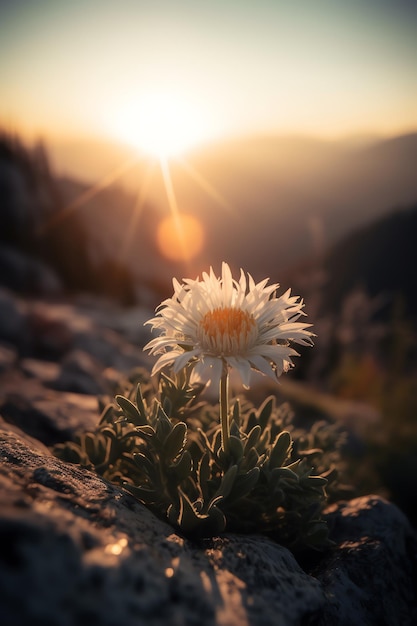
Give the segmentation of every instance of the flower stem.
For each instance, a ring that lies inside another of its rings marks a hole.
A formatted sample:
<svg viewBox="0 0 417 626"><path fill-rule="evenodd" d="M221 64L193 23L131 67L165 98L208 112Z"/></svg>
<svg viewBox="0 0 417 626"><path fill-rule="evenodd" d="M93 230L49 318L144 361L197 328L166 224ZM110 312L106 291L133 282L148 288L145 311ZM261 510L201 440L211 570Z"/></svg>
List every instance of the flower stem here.
<svg viewBox="0 0 417 626"><path fill-rule="evenodd" d="M219 395L221 427L222 443L222 448L225 453L228 453L229 447L229 399L228 395L229 377L228 366L224 362L222 375L220 381Z"/></svg>

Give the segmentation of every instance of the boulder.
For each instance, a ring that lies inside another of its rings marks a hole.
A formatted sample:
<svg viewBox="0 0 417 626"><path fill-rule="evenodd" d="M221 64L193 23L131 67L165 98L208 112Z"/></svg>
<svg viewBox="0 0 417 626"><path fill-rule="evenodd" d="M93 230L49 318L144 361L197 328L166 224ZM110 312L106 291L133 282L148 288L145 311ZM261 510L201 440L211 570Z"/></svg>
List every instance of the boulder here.
<svg viewBox="0 0 417 626"><path fill-rule="evenodd" d="M70 391L77 393L92 395L101 395L109 392L103 373L103 369L99 361L93 358L90 354L78 349L68 353L62 361L61 366L61 371L55 380L50 382L50 386L57 390Z"/></svg>
<svg viewBox="0 0 417 626"><path fill-rule="evenodd" d="M416 622L413 571L416 563L414 537L406 518L392 505L374 496L332 506L328 514L334 530L335 547L327 554L296 560L292 553L267 537L226 534L209 540L193 542L181 536L122 490L89 471L60 461L34 439L19 431L0 424L0 543L0 604L3 624L16 626L37 625L77 626L86 624L136 626L146 625L293 626L299 625L322 626L345 624L410 626Z"/></svg>
<svg viewBox="0 0 417 626"><path fill-rule="evenodd" d="M104 317L94 316L65 303L23 302L5 291L0 293L0 476L0 622L2 626L198 626L381 626L411 626L417 623L416 591L417 565L415 533L399 508L377 496L367 496L331 505L326 513L335 547L325 553L294 554L266 536L227 534L197 543L182 536L121 489L79 466L67 464L52 455L50 447L73 438L77 431L94 430L100 415L96 394L116 386L124 370L141 364L140 348L129 343Z"/></svg>
<svg viewBox="0 0 417 626"><path fill-rule="evenodd" d="M0 288L0 340L7 343L19 345L25 332L25 315L26 313L24 304L16 298L14 296L11 292L6 289Z"/></svg>
<svg viewBox="0 0 417 626"><path fill-rule="evenodd" d="M332 538L336 543L336 548L321 558L317 566L309 570L322 584L326 598L318 623L322 626L349 626L353 624L399 626L417 623L417 588L416 584L417 564L417 546L416 535L404 514L394 505L380 497L371 495L357 498L348 502L340 502L329 507L327 511L328 522L332 529Z"/></svg>
<svg viewBox="0 0 417 626"><path fill-rule="evenodd" d="M29 255L18 249L3 245L0 249L0 284L8 288L19 292L49 296L55 296L62 293L63 289L61 282L54 270L39 259Z"/></svg>
<svg viewBox="0 0 417 626"><path fill-rule="evenodd" d="M96 396L69 392L60 392L44 387L36 378L28 378L18 370L12 370L4 373L0 376L0 414L6 422L15 426L44 444L49 446L72 439L77 431L84 430L95 430L99 417L98 401Z"/></svg>
<svg viewBox="0 0 417 626"><path fill-rule="evenodd" d="M17 361L17 352L15 348L9 345L0 344L0 373L8 370L14 366Z"/></svg>

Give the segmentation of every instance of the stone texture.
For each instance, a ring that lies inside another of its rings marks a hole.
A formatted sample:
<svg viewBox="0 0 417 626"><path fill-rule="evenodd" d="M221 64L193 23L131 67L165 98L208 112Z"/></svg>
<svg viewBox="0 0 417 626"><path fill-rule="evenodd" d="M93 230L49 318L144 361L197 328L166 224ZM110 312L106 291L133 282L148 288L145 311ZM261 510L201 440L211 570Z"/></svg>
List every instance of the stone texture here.
<svg viewBox="0 0 417 626"><path fill-rule="evenodd" d="M10 346L2 345L0 343L0 373L9 369L15 365L17 361L17 353L16 349Z"/></svg>
<svg viewBox="0 0 417 626"><path fill-rule="evenodd" d="M109 393L126 370L146 363L140 348L128 342L130 317L123 332L117 331L116 311L94 311L63 303L24 302L5 290L0 295L0 444L0 626L195 626L414 626L417 622L416 597L417 563L415 534L404 516L395 506L374 495L332 505L327 513L335 546L329 553L295 556L267 537L226 535L198 543L187 541L122 490L80 467L63 463L51 454L49 446L72 438L77 430L93 430L98 420L97 392Z"/></svg>
<svg viewBox="0 0 417 626"><path fill-rule="evenodd" d="M322 582L327 600L320 618L320 626L363 624L400 625L417 623L416 603L417 549L416 537L403 513L395 506L377 496L367 496L329 507L328 518L333 530L332 535L338 546L329 556L325 556L314 571L314 575Z"/></svg>
<svg viewBox="0 0 417 626"><path fill-rule="evenodd" d="M314 564L296 560L289 551L265 537L228 535L197 543L186 540L124 492L93 473L58 460L43 446L14 427L14 432L3 422L0 427L0 605L3 626L34 624L67 626L88 624L103 625L189 625L323 626L352 624L369 625L413 625L416 619L413 571L416 563L414 537L406 519L395 506L372 496L333 506L328 513L333 524L336 547L328 554L315 556Z"/></svg>
<svg viewBox="0 0 417 626"><path fill-rule="evenodd" d="M49 446L71 439L78 430L94 430L98 420L98 402L96 396L66 392L60 392L44 387L36 378L28 378L20 371L15 369L0 375L0 414L5 421L16 426L41 442Z"/></svg>
<svg viewBox="0 0 417 626"><path fill-rule="evenodd" d="M22 302L16 298L7 290L3 288L0 288L0 340L12 344L19 344L24 332L25 308Z"/></svg>
<svg viewBox="0 0 417 626"><path fill-rule="evenodd" d="M92 395L97 395L104 394L110 390L107 387L105 379L102 374L103 370L100 362L87 353L81 350L73 350L63 359L60 373L55 380L49 383L54 389Z"/></svg>
<svg viewBox="0 0 417 626"><path fill-rule="evenodd" d="M62 284L54 271L47 265L38 259L26 254L20 250L3 245L0 249L0 284L11 289L22 292L33 293L50 296L54 296L62 292Z"/></svg>
<svg viewBox="0 0 417 626"><path fill-rule="evenodd" d="M304 572L290 552L266 538L227 536L196 545L175 534L170 526L159 520L129 496L92 473L64 463L14 433L0 429L0 470L1 492L0 543L3 547L0 556L0 602L3 626L37 625L78 626L84 624L106 625L213 624L229 625L258 624L294 626L323 607L326 598L319 581Z"/></svg>

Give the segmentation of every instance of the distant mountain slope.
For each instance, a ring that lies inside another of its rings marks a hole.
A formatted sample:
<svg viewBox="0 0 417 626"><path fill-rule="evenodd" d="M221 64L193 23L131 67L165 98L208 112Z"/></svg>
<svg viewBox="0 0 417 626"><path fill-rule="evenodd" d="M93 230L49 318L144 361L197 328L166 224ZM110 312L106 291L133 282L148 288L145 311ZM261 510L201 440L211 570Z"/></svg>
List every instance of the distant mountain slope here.
<svg viewBox="0 0 417 626"><path fill-rule="evenodd" d="M100 173L109 175L124 160L132 158L132 151L117 147L113 156L110 145L72 144L69 162L81 168L83 184L72 176L61 177L57 185L63 208L76 203L78 208L72 213L85 231L90 243L88 253L95 264L111 260L124 264L136 281L169 286L171 277L194 276L211 265L218 269L222 260L227 260L236 272L241 266L258 278L268 277L282 282L282 272L314 254L320 254L352 231L386 215L394 206L410 206L417 202L417 133L387 140L347 141L320 141L313 138L264 136L220 142L191 153L184 162L171 161L170 176L178 210L195 215L202 223L205 244L200 254L188 263L174 263L162 257L157 245L157 231L160 220L171 213L163 178L156 162L153 176L147 179L147 164L142 158L113 186L96 187L96 195L87 181ZM128 186L129 192L123 192L118 185L123 182ZM64 162L60 162L60 173L65 172Z"/></svg>
<svg viewBox="0 0 417 626"><path fill-rule="evenodd" d="M75 293L82 291L109 296L131 304L136 298L134 279L127 265L120 260L112 249L104 248L98 250L92 234L101 220L96 220L95 229L89 227L85 220L81 218L81 211L70 207L69 190L57 180L50 168L47 155L41 143L31 149L24 146L17 137L0 132L0 285L28 294L55 294L63 290ZM77 192L85 192L86 188L76 183L71 183L72 199ZM122 194L113 193L113 202L117 205Z"/></svg>
<svg viewBox="0 0 417 626"><path fill-rule="evenodd" d="M325 269L329 279L325 289L325 303L331 309L339 308L344 298L355 286L363 286L371 296L386 294L388 306L392 306L393 300L399 296L405 308L404 313L417 318L417 297L416 282L417 252L417 204L408 210L398 210L370 225L352 233L338 243L327 256L325 262Z"/></svg>
<svg viewBox="0 0 417 626"><path fill-rule="evenodd" d="M417 133L388 140L379 140L364 144L323 141L305 138L262 137L220 144L190 156L189 162L227 202L229 210L218 204L187 177L186 173L178 166L172 167L172 178L179 197L179 204L196 212L206 225L209 253L226 258L236 266L245 265L258 275L275 273L277 268L285 268L316 251L321 246L323 250L353 229L371 222L386 213L394 206L409 206L417 200Z"/></svg>

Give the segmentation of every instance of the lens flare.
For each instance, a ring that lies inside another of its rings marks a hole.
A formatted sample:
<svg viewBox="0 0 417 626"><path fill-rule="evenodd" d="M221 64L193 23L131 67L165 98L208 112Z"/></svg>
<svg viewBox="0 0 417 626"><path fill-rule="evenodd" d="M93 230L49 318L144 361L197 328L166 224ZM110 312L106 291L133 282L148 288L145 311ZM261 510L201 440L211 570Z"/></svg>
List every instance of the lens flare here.
<svg viewBox="0 0 417 626"><path fill-rule="evenodd" d="M157 241L160 252L167 258L173 261L188 261L196 257L202 250L204 243L204 238L203 227L198 219L188 214L179 213L165 218L160 222L157 231Z"/></svg>

